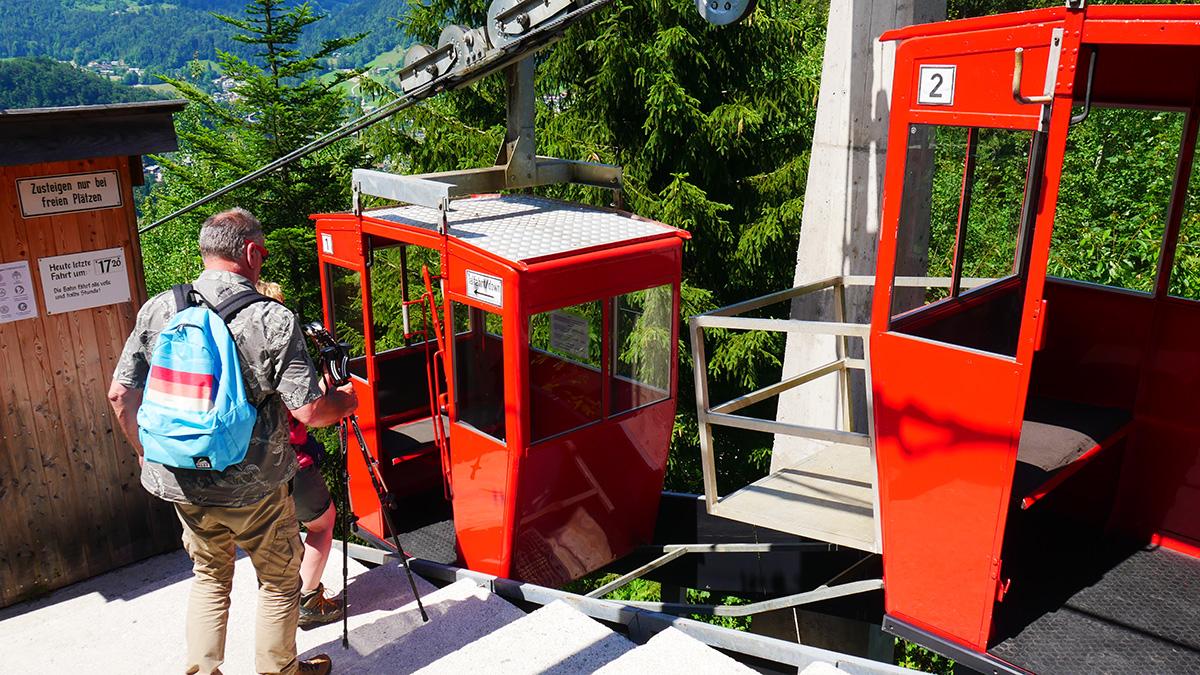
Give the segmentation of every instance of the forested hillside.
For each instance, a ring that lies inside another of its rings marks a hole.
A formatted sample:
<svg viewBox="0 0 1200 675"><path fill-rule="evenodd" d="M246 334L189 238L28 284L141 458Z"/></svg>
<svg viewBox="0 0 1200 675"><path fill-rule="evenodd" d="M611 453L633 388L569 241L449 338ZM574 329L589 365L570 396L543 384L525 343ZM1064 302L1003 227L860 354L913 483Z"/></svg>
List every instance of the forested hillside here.
<svg viewBox="0 0 1200 675"><path fill-rule="evenodd" d="M5 0L0 5L0 58L40 56L82 64L95 60L120 60L156 73L171 74L194 59L214 59L217 48L244 57L252 56L252 47L229 40L229 27L211 14L239 16L245 3L238 0L176 0L169 3L147 0L101 0ZM309 3L316 13L330 16L305 34L301 45L307 48L337 36L370 31L370 35L339 58L338 67L358 67L396 46L400 35L388 19L404 15L406 4L400 0L364 0L356 3L329 0Z"/></svg>
<svg viewBox="0 0 1200 675"><path fill-rule="evenodd" d="M164 97L148 89L137 89L113 82L107 79L46 57L28 57L0 61L0 110L7 109L82 105L105 104L159 99Z"/></svg>

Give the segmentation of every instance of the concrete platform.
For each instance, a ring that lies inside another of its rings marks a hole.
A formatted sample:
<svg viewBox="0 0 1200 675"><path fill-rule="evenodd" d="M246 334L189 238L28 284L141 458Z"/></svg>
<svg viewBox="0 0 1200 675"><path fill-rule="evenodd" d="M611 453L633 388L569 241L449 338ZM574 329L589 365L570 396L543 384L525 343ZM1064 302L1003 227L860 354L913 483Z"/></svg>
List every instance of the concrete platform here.
<svg viewBox="0 0 1200 675"><path fill-rule="evenodd" d="M113 675L159 675L183 671L185 653L184 620L192 568L184 551L179 551L150 559L60 590L35 600L0 609L0 628L7 654L6 670L15 673ZM297 632L298 646L302 656L324 652L332 656L336 673L410 673L525 615L522 611L467 580L439 590L416 577L431 622L422 623L402 568L389 565L370 570L350 560L350 650L341 649L342 622ZM227 675L253 673L253 631L257 584L250 560L238 552L224 670ZM329 590L340 590L342 562L335 552L322 581Z"/></svg>

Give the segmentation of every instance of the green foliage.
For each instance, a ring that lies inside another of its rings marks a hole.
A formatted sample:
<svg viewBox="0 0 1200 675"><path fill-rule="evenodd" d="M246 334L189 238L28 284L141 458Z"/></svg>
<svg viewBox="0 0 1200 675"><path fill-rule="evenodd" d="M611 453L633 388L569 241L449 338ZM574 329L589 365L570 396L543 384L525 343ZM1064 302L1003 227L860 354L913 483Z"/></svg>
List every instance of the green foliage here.
<svg viewBox="0 0 1200 675"><path fill-rule="evenodd" d="M166 178L151 192L143 210L144 223L159 218L287 154L341 125L351 111L337 86L357 73L343 71L322 79L322 60L343 47L354 44L362 35L325 40L316 51L305 53L296 46L305 29L322 18L306 3L287 7L279 0L255 0L247 5L245 17L217 17L238 31L232 39L256 51L251 60L223 50L217 54L221 72L237 81L237 99L229 104L217 102L188 81L168 79L192 104L176 121L182 149L173 156L160 158ZM147 267L147 282L151 293L194 277L200 266L195 242L199 226L207 215L234 205L246 207L263 221L268 249L274 254L264 267L263 277L282 284L288 304L307 320L320 317L315 238L309 215L344 209L349 202L350 171L367 163L365 149L353 140L340 141L208 204L200 213L194 211L142 236L147 259L159 263Z"/></svg>
<svg viewBox="0 0 1200 675"><path fill-rule="evenodd" d="M409 321L408 333L427 332L427 339L434 340L434 328L428 321L430 313L427 301L420 301L426 290L423 269L428 268L432 280L440 271L438 251L418 246L378 248L373 251L373 265L371 270L373 331L377 353L405 346L414 340L420 341L423 337L405 335L403 306L406 302L402 290L406 289ZM431 283L434 300L439 307L443 305L440 284Z"/></svg>
<svg viewBox="0 0 1200 675"><path fill-rule="evenodd" d="M955 663L951 660L936 654L915 644L897 639L894 653L896 665L928 673L936 673L940 675L952 675L955 671Z"/></svg>
<svg viewBox="0 0 1200 675"><path fill-rule="evenodd" d="M0 110L7 109L106 104L162 99L152 91L131 88L83 70L79 70L66 63L61 63L44 56L0 60Z"/></svg>
<svg viewBox="0 0 1200 675"><path fill-rule="evenodd" d="M1183 113L1165 111L1095 108L1084 123L1072 126L1068 133L1055 214L1048 273L1055 276L1143 292L1153 291L1183 133ZM1029 152L1030 133L986 128L979 130L963 259L963 277L994 278L1012 274ZM910 149L909 164L918 168L906 178L906 189L930 189L928 252L916 247L915 255L927 255L930 276L949 276L953 262L967 145L965 128L941 127L926 130L935 155L928 175L920 174L921 163ZM1171 283L1171 293L1200 298L1200 257L1192 246L1200 190L1193 186L1184 197L1185 213L1178 259ZM946 297L946 289L929 289L926 302ZM906 204L916 195L906 192Z"/></svg>
<svg viewBox="0 0 1200 675"><path fill-rule="evenodd" d="M1161 111L1094 109L1085 123L1073 128L1069 134L1056 214L1049 273L1068 278L1147 292L1152 291L1167 217L1167 210L1182 138L1183 113ZM1194 285L1196 281L1188 279L1182 285Z"/></svg>
<svg viewBox="0 0 1200 675"><path fill-rule="evenodd" d="M604 599L639 602L662 602L661 586L659 582L638 578L603 596ZM733 596L714 594L706 590L686 589L687 602L691 604L733 606L749 604L751 601ZM570 582L561 588L565 591L583 595L617 579L619 575L612 573L602 573L598 572ZM730 617L701 614L692 614L686 618L736 630L749 631L754 617Z"/></svg>
<svg viewBox="0 0 1200 675"><path fill-rule="evenodd" d="M172 0L168 2L124 0L5 0L0 31L0 57L46 56L80 65L97 59L119 59L165 75L186 67L187 63L222 47L248 59L254 52L242 44L228 44L227 31L215 14L235 13L242 5L242 0ZM403 11L403 4L388 0L362 0L355 2L324 0L318 12L330 14L330 21L313 26L300 40L300 48L315 52L323 41L358 32L364 26L372 28L369 35L358 43L346 45L329 64L341 68L358 68L405 40L387 25L387 19Z"/></svg>

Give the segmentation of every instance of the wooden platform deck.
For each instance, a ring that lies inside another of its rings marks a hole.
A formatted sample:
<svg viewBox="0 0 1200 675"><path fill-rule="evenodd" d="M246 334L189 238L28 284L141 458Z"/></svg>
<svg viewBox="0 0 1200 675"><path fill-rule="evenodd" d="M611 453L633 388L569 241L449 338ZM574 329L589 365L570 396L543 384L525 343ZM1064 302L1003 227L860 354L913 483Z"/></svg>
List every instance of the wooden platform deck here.
<svg viewBox="0 0 1200 675"><path fill-rule="evenodd" d="M875 465L869 448L842 444L833 444L793 466L775 472L721 499L709 510L712 514L793 534L871 552L880 552L880 545L877 536L874 489Z"/></svg>

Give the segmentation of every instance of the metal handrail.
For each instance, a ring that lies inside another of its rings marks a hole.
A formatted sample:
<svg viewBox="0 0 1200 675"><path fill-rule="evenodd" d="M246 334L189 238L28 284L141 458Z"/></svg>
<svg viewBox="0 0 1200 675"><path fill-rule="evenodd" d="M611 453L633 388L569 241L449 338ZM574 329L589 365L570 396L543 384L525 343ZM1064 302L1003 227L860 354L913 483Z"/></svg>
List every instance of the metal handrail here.
<svg viewBox="0 0 1200 675"><path fill-rule="evenodd" d="M845 286L873 286L874 277L843 275L829 278L731 305L689 319L697 401L697 416L700 435L702 471L706 502L710 509L722 499L717 490L712 425L752 430L864 447L873 449L873 428L871 390L867 387L868 433L854 432L850 390L850 370L866 371L869 381L869 325L846 322ZM707 362L702 334L704 328L722 328L740 330L762 330L794 334L831 335L836 338L834 360L715 406L710 404L707 377ZM732 414L736 411L831 374L838 374L843 414L841 429L828 429ZM737 315L823 290L832 290L834 294L834 321L747 318ZM864 359L848 357L850 338L862 338ZM938 285L940 278L913 277L904 279L904 285Z"/></svg>

